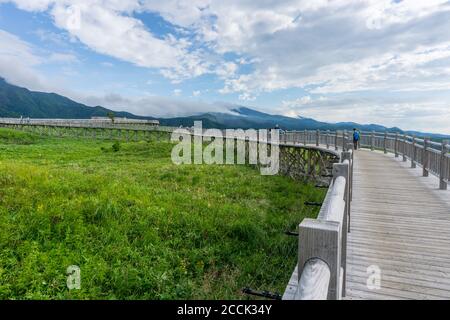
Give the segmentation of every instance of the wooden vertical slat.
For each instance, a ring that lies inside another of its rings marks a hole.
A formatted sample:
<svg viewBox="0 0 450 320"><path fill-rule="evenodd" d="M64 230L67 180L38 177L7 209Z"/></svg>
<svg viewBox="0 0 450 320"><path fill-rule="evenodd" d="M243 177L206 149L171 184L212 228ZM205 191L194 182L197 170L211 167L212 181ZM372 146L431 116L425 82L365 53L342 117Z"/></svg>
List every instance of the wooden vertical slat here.
<svg viewBox="0 0 450 320"><path fill-rule="evenodd" d="M440 190L447 190L447 182L444 180L446 179L447 165L448 163L446 155L447 155L447 144L450 143L446 140L443 140L442 143L440 161L440 173L439 177L440 183L440 187L439 185Z"/></svg>
<svg viewBox="0 0 450 320"><path fill-rule="evenodd" d="M430 176L429 175L429 170L428 172L429 164L429 156L428 143L429 139L430 138L426 137L424 139L424 145L422 157L423 176L426 177Z"/></svg>

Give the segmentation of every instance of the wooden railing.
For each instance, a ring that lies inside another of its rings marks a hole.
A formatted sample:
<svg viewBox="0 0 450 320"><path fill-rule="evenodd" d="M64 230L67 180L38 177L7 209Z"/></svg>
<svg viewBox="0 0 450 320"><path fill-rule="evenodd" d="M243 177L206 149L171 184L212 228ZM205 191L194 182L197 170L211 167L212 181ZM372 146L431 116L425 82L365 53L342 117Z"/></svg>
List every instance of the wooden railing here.
<svg viewBox="0 0 450 320"><path fill-rule="evenodd" d="M0 127L19 129L29 128L39 133L42 129L47 128L83 129L112 129L119 130L117 129L130 130L152 130L167 131L173 128L158 125L155 121L149 120L142 120L126 119L128 120L119 119L114 122L101 119L31 119L9 118L0 118Z"/></svg>
<svg viewBox="0 0 450 320"><path fill-rule="evenodd" d="M353 167L353 155L351 139L351 132L342 131L337 132L317 131L287 131L280 140L296 144L314 145L344 150L341 155L341 163L333 165L333 177L326 196L317 219L304 219L299 226L299 241L298 264L284 293L283 299L292 300L340 299L345 296L346 276L346 265L347 231L350 232L350 211L352 195ZM440 143L431 141L427 138L422 139L411 136L389 133L363 132L359 143L361 147L380 150L385 153L392 152L397 157L402 156L404 161L411 160L411 167L415 168L417 164L422 165L424 177L431 173L439 177L440 183L440 189L446 189L450 175L450 160L449 147L446 141Z"/></svg>
<svg viewBox="0 0 450 320"><path fill-rule="evenodd" d="M347 144L351 142L350 138L351 138L350 134L346 130L340 131L334 131L306 130L301 131L283 131L280 137L280 142L298 144L308 145L325 146L328 150L332 146L336 150L340 149L343 150L346 148Z"/></svg>
<svg viewBox="0 0 450 320"><path fill-rule="evenodd" d="M76 119L70 120L48 119L32 119L25 121L20 119L6 118L0 118L0 127L19 130L28 131L42 136L46 135L51 136L102 139L113 139L130 141L142 139L149 139L153 138L159 140L170 140L170 134L174 128L170 127L161 126L149 123L140 122L136 123L131 122L127 123L113 123L104 121L85 119L78 120Z"/></svg>
<svg viewBox="0 0 450 320"><path fill-rule="evenodd" d="M422 166L423 176L427 176L431 173L439 178L439 188L446 191L450 178L450 144L445 140L440 143L432 141L427 137L419 138L415 136L411 136L397 133L362 132L360 146L374 150L376 149L384 151L384 153L394 153L396 158L402 156L403 161L411 160L411 168L416 168L417 165Z"/></svg>
<svg viewBox="0 0 450 320"><path fill-rule="evenodd" d="M360 147L392 153L397 157L402 156L404 161L410 160L412 169L418 165L422 167L424 176L431 174L439 177L439 188L443 190L447 189L450 178L450 146L449 141L436 142L427 137L421 138L397 133L379 132L362 132L359 144ZM287 143L322 146L346 151L345 147L352 142L352 131L309 131L305 130L303 131L287 131L280 137L280 141Z"/></svg>
<svg viewBox="0 0 450 320"><path fill-rule="evenodd" d="M299 226L299 236L298 263L285 292L283 296L283 300L323 300L328 299L337 300L345 296L347 244L347 234L350 230L350 215L352 191L353 161L353 154L352 145L347 145L348 151L341 152L341 163L334 164L331 182L317 219L304 219Z"/></svg>
<svg viewBox="0 0 450 320"><path fill-rule="evenodd" d="M55 119L33 118L0 118L0 122L5 124L26 125L47 125L70 126L90 126L88 127L96 126L98 127L103 126L123 124L133 125L148 126L158 126L160 121L156 120L130 119L121 117L117 118L99 117L95 117L90 119Z"/></svg>

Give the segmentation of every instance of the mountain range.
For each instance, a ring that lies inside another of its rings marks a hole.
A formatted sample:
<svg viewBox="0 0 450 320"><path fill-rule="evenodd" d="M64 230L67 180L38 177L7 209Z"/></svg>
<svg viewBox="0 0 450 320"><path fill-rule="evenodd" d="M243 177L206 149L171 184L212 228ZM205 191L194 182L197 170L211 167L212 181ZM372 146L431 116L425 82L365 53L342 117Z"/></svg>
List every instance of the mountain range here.
<svg viewBox="0 0 450 320"><path fill-rule="evenodd" d="M204 125L204 127L226 128L238 128L247 129L252 128L257 129L268 128L272 128L278 125L281 129L290 130L305 130L303 129L313 130L317 129L324 130L336 130L345 129L349 130L356 128L366 131L383 131L388 130L392 132L403 132L398 128L387 128L383 126L374 124L368 124L362 125L357 123L351 122L330 123L322 122L310 118L300 117L295 118L279 115L274 115L265 113L241 106L236 106L230 109L230 113L222 113L214 112L191 116L166 119L160 119L161 123L173 126L191 126L194 121L198 120L207 121L208 125Z"/></svg>
<svg viewBox="0 0 450 320"><path fill-rule="evenodd" d="M157 118L149 116L138 116L128 112L111 110L100 106L91 107L74 101L66 97L53 93L36 92L10 84L0 77L0 117L58 118L67 119L88 119L94 116L106 116L112 111L116 117L126 117L132 119L158 119L161 125L172 126L192 126L195 121L203 121L203 128L218 128L222 129L231 128L253 129L274 128L277 124L281 129L290 130L313 130L317 129L324 130L350 129L357 128L364 131L377 131L404 132L397 127L389 128L375 124L360 124L352 122L329 123L317 121L313 119L301 117L296 118L265 113L241 106L232 106L229 113L212 112L183 117L167 118ZM413 132L420 135L426 134L438 138L443 138L443 135Z"/></svg>
<svg viewBox="0 0 450 320"><path fill-rule="evenodd" d="M16 118L20 116L34 118L51 118L74 119L85 119L94 116L106 116L111 110L100 106L90 107L82 104L60 95L53 93L34 92L24 88L9 84L4 79L0 77L0 117L7 117ZM146 118L137 116L127 112L114 112L116 116L120 117L137 118Z"/></svg>

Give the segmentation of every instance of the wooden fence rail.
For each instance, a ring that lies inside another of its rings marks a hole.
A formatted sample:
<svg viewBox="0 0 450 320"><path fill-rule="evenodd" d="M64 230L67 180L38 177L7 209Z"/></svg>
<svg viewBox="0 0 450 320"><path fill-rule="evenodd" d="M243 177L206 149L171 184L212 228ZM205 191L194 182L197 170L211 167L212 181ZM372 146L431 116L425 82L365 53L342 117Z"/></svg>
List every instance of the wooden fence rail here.
<svg viewBox="0 0 450 320"><path fill-rule="evenodd" d="M350 230L350 216L353 161L353 155L352 146L348 146L349 151L341 152L341 163L333 164L333 176L327 193L317 219L304 219L299 226L299 240L298 263L285 292L283 296L283 300L322 300L329 299L336 300L345 297L347 242L347 234Z"/></svg>
<svg viewBox="0 0 450 320"><path fill-rule="evenodd" d="M415 136L410 136L396 133L396 134L389 133L382 134L374 132L372 133L362 133L360 145L365 148L384 150L385 153L389 152L394 153L396 157L402 156L403 161L410 160L412 169L418 165L422 167L423 176L428 176L430 173L438 177L440 181L439 188L446 191L450 178L450 147L449 142L445 140L440 143L431 141L429 137L419 138Z"/></svg>
<svg viewBox="0 0 450 320"><path fill-rule="evenodd" d="M447 190L450 179L450 146L449 141L435 142L428 137L419 138L415 136L411 136L398 133L378 132L362 132L359 146L373 150L380 150L386 153L393 153L397 158L401 155L404 161L410 160L412 169L418 165L422 167L423 171L423 176L428 176L430 173L440 178L439 188L442 190ZM316 130L317 131L287 131L281 134L280 141L293 144L316 145L324 146L328 149L332 145L336 150L340 149L345 151L348 144L352 142L351 133L344 130L332 132Z"/></svg>

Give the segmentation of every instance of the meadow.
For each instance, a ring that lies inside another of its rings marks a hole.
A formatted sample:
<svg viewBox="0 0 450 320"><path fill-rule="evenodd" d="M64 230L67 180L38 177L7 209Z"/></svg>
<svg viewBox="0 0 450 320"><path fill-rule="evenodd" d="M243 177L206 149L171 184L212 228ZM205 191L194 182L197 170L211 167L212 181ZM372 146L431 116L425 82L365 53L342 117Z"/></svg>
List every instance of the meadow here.
<svg viewBox="0 0 450 320"><path fill-rule="evenodd" d="M171 162L170 155L173 144L159 141L119 142L108 140L44 137L24 132L0 129L0 299L242 299L253 298L241 293L244 287L282 293L288 281L297 259L297 237L285 235L285 231L295 231L298 224L304 217L316 217L318 208L304 206L304 201L321 202L325 191L315 189L313 185L297 182L281 176L261 176L257 169L244 165L176 165ZM81 268L81 289L68 290L66 270L71 264Z"/></svg>

